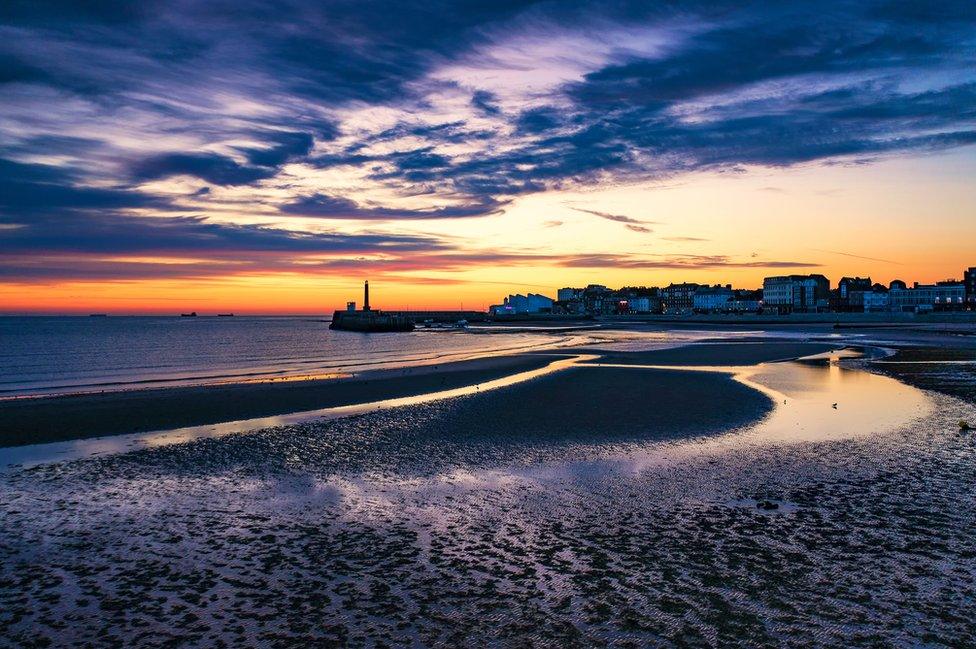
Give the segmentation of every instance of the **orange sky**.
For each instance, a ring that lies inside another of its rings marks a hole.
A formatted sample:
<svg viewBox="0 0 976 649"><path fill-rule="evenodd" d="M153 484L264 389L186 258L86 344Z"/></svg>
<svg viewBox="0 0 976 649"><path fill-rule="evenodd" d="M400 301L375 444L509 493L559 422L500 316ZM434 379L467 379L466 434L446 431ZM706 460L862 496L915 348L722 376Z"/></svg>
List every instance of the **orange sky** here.
<svg viewBox="0 0 976 649"><path fill-rule="evenodd" d="M420 252L381 262L359 262L352 270L266 271L218 276L18 284L0 282L0 304L4 313L176 313L180 312L257 314L328 313L350 300L361 301L361 280L371 279L374 306L391 309L484 309L510 292L537 292L553 296L558 287L601 283L615 288L624 285L665 285L670 282L733 283L736 287L756 288L766 275L813 272L825 273L834 283L843 275L869 275L876 281L887 282L894 278L925 282L961 276L964 268L976 265L976 183L969 182L976 174L972 149L942 155L895 159L851 167L813 165L785 170L754 169L736 176L700 175L678 179L672 184L618 186L570 192L549 192L523 197L500 215L460 220L386 224L388 232L437 234L457 248L444 252ZM575 208L621 215L647 223L647 233L634 232L621 224ZM769 268L761 264L779 261L819 264L808 268ZM127 259L129 263L157 265L160 259ZM169 260L185 267L195 261L184 258Z"/></svg>

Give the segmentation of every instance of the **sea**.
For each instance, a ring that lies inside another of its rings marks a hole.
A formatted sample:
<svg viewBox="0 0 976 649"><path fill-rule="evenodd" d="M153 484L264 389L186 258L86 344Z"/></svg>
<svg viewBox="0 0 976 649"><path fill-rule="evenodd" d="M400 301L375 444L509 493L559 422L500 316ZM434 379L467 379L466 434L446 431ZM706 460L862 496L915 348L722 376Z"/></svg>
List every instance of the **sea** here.
<svg viewBox="0 0 976 649"><path fill-rule="evenodd" d="M467 330L419 329L412 333L367 334L329 330L329 320L313 316L159 317L155 316L65 317L28 316L24 317L0 317L0 398L107 391L166 386L318 377L403 366L433 364L489 355L515 353L601 341L592 327L526 328L471 327Z"/></svg>

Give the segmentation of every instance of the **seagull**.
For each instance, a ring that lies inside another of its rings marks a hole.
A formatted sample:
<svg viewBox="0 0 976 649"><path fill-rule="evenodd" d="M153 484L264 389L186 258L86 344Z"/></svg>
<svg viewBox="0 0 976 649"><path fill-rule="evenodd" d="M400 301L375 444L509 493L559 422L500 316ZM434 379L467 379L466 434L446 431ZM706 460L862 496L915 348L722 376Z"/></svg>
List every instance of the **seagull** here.
<svg viewBox="0 0 976 649"><path fill-rule="evenodd" d="M832 406L835 409L837 409L838 404L837 403L833 403Z"/></svg>

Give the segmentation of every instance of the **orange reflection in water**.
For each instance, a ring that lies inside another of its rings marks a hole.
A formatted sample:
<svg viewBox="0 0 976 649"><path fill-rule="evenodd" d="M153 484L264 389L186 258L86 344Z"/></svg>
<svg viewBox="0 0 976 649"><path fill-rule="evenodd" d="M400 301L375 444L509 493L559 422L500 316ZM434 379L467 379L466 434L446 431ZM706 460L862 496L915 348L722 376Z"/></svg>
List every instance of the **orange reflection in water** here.
<svg viewBox="0 0 976 649"><path fill-rule="evenodd" d="M776 407L769 416L749 431L749 435L772 441L816 441L857 437L893 430L932 413L933 404L923 392L889 377L864 371L842 367L834 357L825 367L798 362L767 364L736 375L736 380L762 391L775 400Z"/></svg>

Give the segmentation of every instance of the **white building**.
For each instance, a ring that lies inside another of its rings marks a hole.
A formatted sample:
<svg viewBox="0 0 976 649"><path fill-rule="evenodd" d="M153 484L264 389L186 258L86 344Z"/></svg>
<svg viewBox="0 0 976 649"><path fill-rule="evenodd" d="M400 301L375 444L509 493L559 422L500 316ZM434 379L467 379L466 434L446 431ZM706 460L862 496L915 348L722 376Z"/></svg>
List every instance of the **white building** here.
<svg viewBox="0 0 976 649"><path fill-rule="evenodd" d="M506 296L502 304L489 306L489 312L493 315L506 315L540 313L551 313L554 300L540 294L531 294L525 295L518 294Z"/></svg>
<svg viewBox="0 0 976 649"><path fill-rule="evenodd" d="M729 304L733 297L733 293L730 285L723 286L719 285L713 286L702 286L697 289L693 296L693 308L696 312L703 313L707 313L730 310Z"/></svg>

